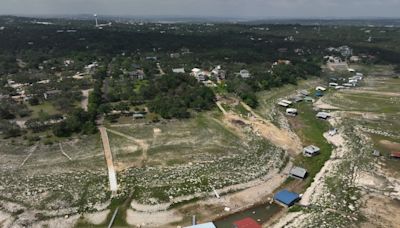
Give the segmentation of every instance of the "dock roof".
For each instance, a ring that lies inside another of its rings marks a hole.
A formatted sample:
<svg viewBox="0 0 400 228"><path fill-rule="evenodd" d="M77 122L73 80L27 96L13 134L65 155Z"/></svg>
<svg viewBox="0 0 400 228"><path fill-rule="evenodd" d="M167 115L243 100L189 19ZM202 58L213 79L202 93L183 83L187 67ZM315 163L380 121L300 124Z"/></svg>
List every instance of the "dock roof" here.
<svg viewBox="0 0 400 228"><path fill-rule="evenodd" d="M292 192L291 192L286 189L280 191L275 194L274 199L275 200L287 206L290 206L294 204L299 198L299 194Z"/></svg>

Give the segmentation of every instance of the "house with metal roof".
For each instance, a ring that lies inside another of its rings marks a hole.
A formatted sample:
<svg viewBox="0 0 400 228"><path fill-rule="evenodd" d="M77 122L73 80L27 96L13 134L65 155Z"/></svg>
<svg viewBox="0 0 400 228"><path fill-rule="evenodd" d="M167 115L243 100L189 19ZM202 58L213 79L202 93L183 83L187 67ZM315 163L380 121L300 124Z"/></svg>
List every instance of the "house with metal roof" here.
<svg viewBox="0 0 400 228"><path fill-rule="evenodd" d="M301 90L299 93L302 95L307 96L311 94L306 90Z"/></svg>
<svg viewBox="0 0 400 228"><path fill-rule="evenodd" d="M291 192L286 189L285 189L278 192L274 195L274 201L279 204L286 207L289 207L293 205L297 202L300 198L299 194L295 193L296 192Z"/></svg>
<svg viewBox="0 0 400 228"><path fill-rule="evenodd" d="M282 102L280 102L277 104L283 107L288 107L289 105L289 104L281 101Z"/></svg>
<svg viewBox="0 0 400 228"><path fill-rule="evenodd" d="M290 170L289 175L292 177L299 179L305 179L307 175L307 170L303 168L299 167L294 167Z"/></svg>
<svg viewBox="0 0 400 228"><path fill-rule="evenodd" d="M328 113L326 112L318 112L316 116L318 118L326 120L327 119L332 116Z"/></svg>
<svg viewBox="0 0 400 228"><path fill-rule="evenodd" d="M233 224L233 228L261 228L261 225L259 224L253 219L249 217L247 217L241 220L235 221Z"/></svg>
<svg viewBox="0 0 400 228"><path fill-rule="evenodd" d="M296 116L298 113L297 109L292 108L288 108L287 107L286 112L287 115Z"/></svg>
<svg viewBox="0 0 400 228"><path fill-rule="evenodd" d="M308 146L303 149L303 155L308 157L312 157L318 155L320 152L320 148L316 146L312 145Z"/></svg>
<svg viewBox="0 0 400 228"><path fill-rule="evenodd" d="M173 68L172 71L174 73L185 73L185 69L183 68Z"/></svg>

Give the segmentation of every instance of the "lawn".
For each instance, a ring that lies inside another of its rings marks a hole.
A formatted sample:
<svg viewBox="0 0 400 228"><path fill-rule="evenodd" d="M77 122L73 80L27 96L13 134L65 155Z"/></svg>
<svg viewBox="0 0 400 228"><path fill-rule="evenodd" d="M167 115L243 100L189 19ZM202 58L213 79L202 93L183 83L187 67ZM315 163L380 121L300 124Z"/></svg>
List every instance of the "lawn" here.
<svg viewBox="0 0 400 228"><path fill-rule="evenodd" d="M323 136L323 133L329 130L330 126L328 122L323 120L316 119L315 115L316 113L313 109L312 104L303 102L295 106L299 112L298 116L289 120L292 128L300 138L304 146L313 145L317 146L321 149L321 153L317 156L311 158L305 157L301 154L296 157L294 163L295 165L300 166L307 169L309 177L307 178L305 188L313 181L314 176L318 173L325 163L330 158L331 154L333 148L332 147Z"/></svg>

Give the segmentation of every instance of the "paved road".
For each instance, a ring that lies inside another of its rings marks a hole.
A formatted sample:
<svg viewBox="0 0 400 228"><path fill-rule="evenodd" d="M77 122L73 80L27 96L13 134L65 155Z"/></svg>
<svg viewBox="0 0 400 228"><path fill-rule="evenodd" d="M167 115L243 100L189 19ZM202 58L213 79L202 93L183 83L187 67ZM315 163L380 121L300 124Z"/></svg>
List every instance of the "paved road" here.
<svg viewBox="0 0 400 228"><path fill-rule="evenodd" d="M114 193L116 193L118 187L117 186L117 182L116 173L113 162L112 154L109 142L108 134L107 133L106 128L102 127L99 127L99 130L101 134L101 138L103 143L104 153L108 169L109 180L110 186L110 190Z"/></svg>

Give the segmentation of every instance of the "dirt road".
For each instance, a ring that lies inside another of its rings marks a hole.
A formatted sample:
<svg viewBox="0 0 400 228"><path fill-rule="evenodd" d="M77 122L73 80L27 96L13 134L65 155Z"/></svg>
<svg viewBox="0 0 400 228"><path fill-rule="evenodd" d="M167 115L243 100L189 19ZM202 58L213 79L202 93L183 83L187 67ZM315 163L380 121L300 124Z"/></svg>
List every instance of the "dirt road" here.
<svg viewBox="0 0 400 228"><path fill-rule="evenodd" d="M88 111L88 100L90 91L92 91L92 89L87 89L89 90L83 90L81 91L83 96L83 98L81 102L81 108L85 110L86 111Z"/></svg>
<svg viewBox="0 0 400 228"><path fill-rule="evenodd" d="M118 189L117 182L116 172L114 167L111 149L110 147L109 140L106 128L105 128L101 126L100 125L99 130L101 134L101 138L103 143L104 153L108 169L109 180L110 186L110 190L114 193L116 193L117 189Z"/></svg>
<svg viewBox="0 0 400 228"><path fill-rule="evenodd" d="M245 103L241 102L241 104L247 111L251 113L251 118L244 118L235 113L231 112L227 112L223 107L221 103L217 102L217 105L224 115L225 119L228 124L233 122L239 120L247 125L252 127L253 132L260 135L266 139L270 141L275 145L283 149L288 151L291 155L295 155L301 152L301 143L299 138L295 134L283 129L280 129L273 124L272 123L256 113Z"/></svg>

